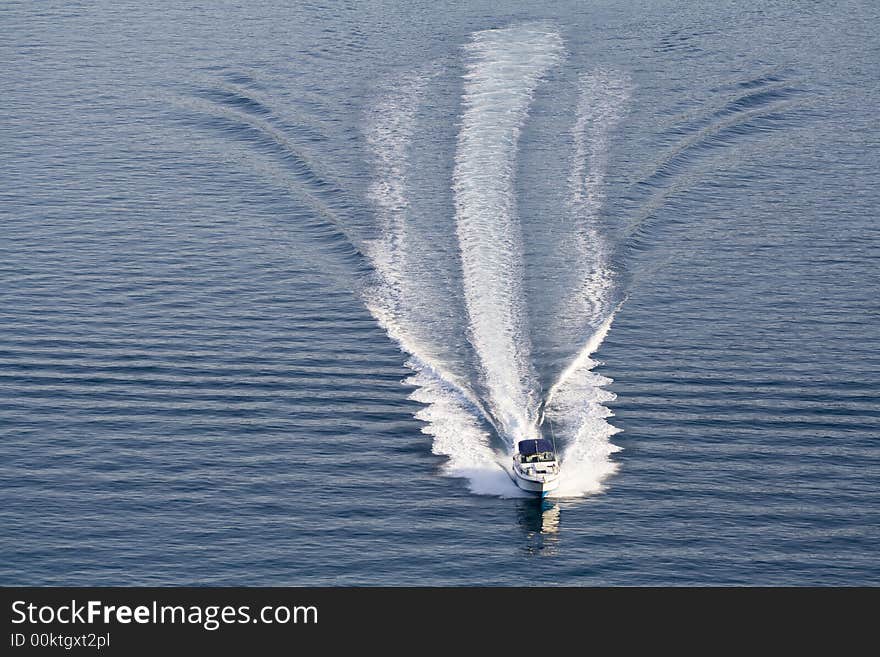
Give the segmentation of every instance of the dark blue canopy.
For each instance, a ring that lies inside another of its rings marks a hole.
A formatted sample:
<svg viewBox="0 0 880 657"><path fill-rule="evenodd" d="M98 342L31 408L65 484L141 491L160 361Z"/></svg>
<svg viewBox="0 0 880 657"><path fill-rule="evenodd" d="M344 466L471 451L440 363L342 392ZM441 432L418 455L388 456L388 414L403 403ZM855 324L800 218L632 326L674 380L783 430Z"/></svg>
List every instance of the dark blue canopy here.
<svg viewBox="0 0 880 657"><path fill-rule="evenodd" d="M542 452L553 452L554 450L550 441L546 439L531 439L518 442L518 450L520 454L527 456Z"/></svg>

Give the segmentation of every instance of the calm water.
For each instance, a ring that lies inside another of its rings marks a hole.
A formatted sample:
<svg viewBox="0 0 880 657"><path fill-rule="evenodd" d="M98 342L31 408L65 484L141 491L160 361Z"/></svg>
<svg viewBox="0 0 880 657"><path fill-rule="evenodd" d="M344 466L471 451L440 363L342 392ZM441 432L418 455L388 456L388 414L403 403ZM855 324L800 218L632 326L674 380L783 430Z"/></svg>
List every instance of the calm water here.
<svg viewBox="0 0 880 657"><path fill-rule="evenodd" d="M880 501L878 273L880 11L876 3L650 2L636 10L615 2L509 3L184 3L4 2L0 46L0 220L0 584L443 585L880 584ZM551 430L564 457L562 494L543 503L519 496L502 468L516 436Z"/></svg>

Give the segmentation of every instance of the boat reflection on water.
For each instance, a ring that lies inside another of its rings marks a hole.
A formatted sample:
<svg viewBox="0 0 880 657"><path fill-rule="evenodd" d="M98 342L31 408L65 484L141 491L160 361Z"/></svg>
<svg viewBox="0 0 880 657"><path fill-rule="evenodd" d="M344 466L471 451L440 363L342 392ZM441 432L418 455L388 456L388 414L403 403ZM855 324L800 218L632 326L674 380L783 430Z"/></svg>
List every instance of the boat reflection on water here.
<svg viewBox="0 0 880 657"><path fill-rule="evenodd" d="M523 528L526 538L526 552L534 554L554 554L557 546L560 517L560 507L558 503L546 498L544 499L523 499L518 502L518 524Z"/></svg>

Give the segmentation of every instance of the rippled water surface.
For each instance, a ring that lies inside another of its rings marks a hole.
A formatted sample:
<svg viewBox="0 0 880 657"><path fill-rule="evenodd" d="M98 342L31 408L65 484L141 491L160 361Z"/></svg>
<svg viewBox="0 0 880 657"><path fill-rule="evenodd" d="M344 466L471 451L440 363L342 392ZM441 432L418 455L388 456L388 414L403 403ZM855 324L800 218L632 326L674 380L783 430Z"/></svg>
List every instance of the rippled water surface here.
<svg viewBox="0 0 880 657"><path fill-rule="evenodd" d="M873 3L653 2L637 8L614 2L568 3L293 3L7 2L2 6L0 158L0 580L3 584L451 585L878 584L880 527L878 227L880 168L878 7ZM543 502L521 495L506 473L512 443L526 435L552 436L563 459L560 491Z"/></svg>

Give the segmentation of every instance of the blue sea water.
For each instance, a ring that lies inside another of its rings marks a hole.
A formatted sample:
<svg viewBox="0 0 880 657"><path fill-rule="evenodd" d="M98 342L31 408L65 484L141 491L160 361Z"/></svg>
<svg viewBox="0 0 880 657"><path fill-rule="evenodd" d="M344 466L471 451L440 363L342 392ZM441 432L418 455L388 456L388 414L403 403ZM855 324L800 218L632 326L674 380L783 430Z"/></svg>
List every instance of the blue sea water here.
<svg viewBox="0 0 880 657"><path fill-rule="evenodd" d="M880 402L880 306L879 5L871 2L598 2L344 2L6 2L0 9L0 144L0 583L8 585L880 585ZM520 495L503 470L517 436L552 433L564 458L561 492L543 502Z"/></svg>

